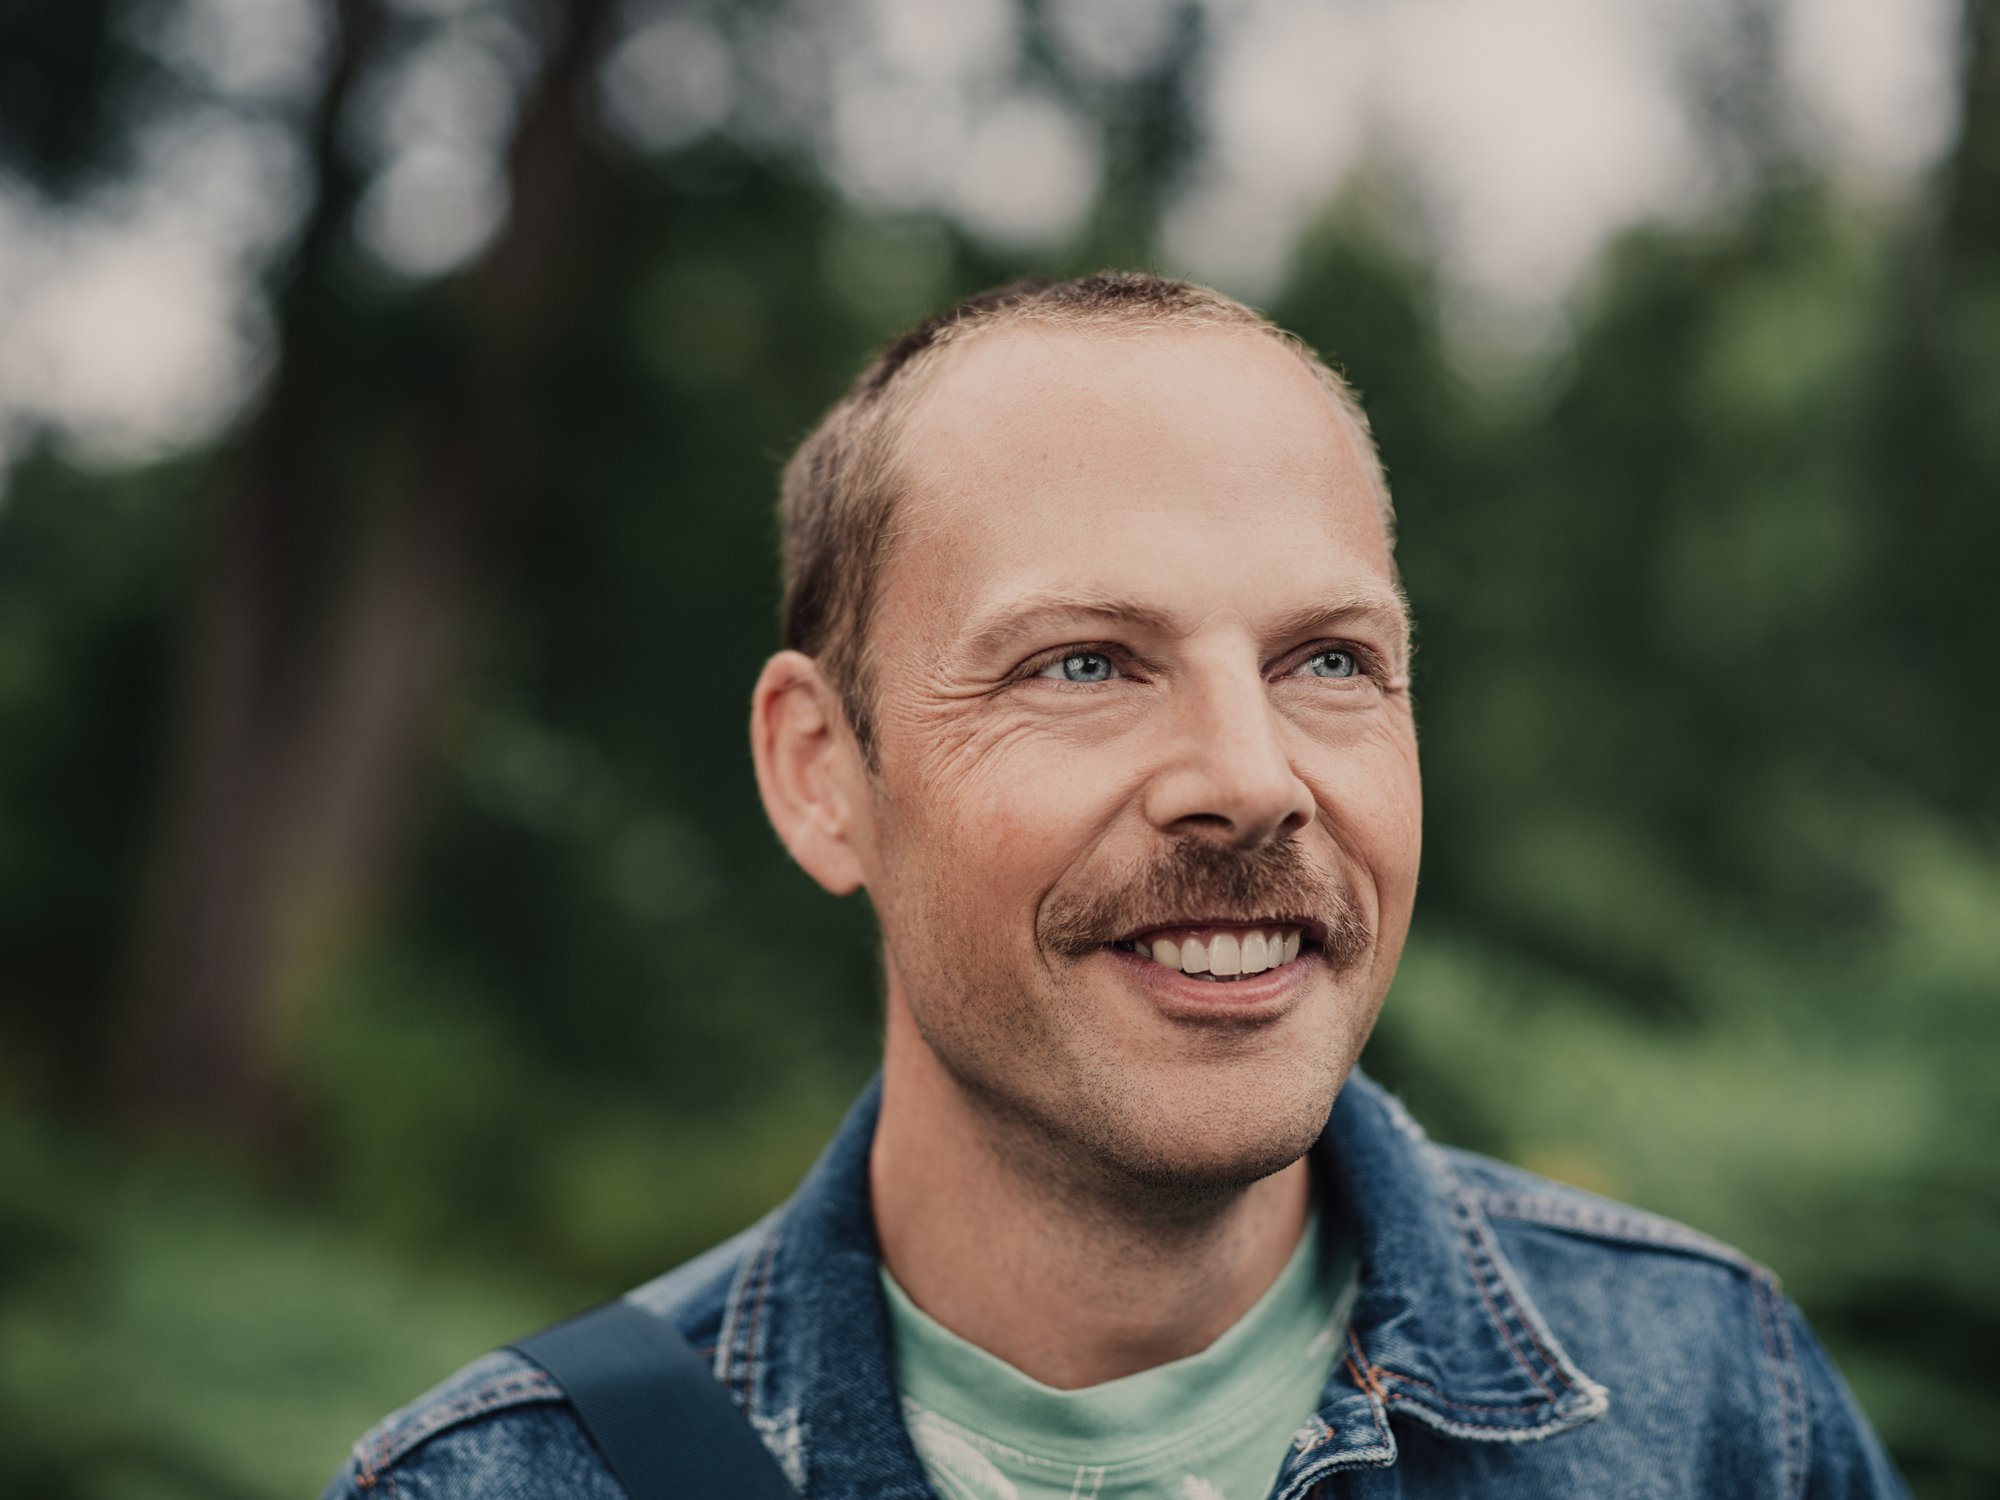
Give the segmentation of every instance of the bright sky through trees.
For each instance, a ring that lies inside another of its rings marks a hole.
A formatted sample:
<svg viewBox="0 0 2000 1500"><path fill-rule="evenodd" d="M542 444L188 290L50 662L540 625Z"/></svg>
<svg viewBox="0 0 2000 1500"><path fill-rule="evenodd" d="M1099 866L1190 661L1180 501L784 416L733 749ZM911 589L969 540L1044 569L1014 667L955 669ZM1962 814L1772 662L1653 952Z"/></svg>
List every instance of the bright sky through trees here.
<svg viewBox="0 0 2000 1500"><path fill-rule="evenodd" d="M1624 7L1579 0L1426 0L1392 6L1295 0L1208 0L1197 12L1210 40L1197 78L1197 153L1166 214L1160 255L1172 267L1255 297L1273 289L1299 227L1369 159L1402 170L1448 275L1474 300L1534 314L1553 305L1606 237L1642 217L1695 214L1728 189L1692 108L1704 62L1731 58L1736 9L1720 0L1655 0ZM114 461L201 440L236 412L262 372L267 337L256 276L293 227L304 192L288 120L322 63L316 12L301 0L201 0L155 44L211 103L186 107L153 134L140 173L59 210L0 180L0 461L39 421L59 425L83 455ZM1090 119L1023 74L1019 12L1003 0L864 0L852 6L802 7L728 43L697 7L636 7L604 78L609 119L638 146L665 149L717 127L804 146L862 206L948 214L1008 251L1059 244L1092 203L1102 162ZM495 157L509 128L526 42L495 6L410 0L403 8L441 17L435 39L374 84L354 122L377 172L356 226L366 248L403 275L434 276L478 253L507 209ZM1875 192L1896 193L1931 164L1951 132L1957 0L1785 0L1768 60L1811 160ZM1051 40L1080 77L1113 83L1156 60L1186 16L1168 0L1066 0L1049 8ZM734 86L737 69L758 74L760 92Z"/></svg>

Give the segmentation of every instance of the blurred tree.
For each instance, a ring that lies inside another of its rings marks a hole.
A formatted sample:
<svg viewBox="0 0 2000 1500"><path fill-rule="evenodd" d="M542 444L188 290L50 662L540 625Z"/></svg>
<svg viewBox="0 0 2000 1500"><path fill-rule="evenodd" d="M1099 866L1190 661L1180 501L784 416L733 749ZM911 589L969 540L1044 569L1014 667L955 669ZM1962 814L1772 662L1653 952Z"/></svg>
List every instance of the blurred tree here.
<svg viewBox="0 0 2000 1500"><path fill-rule="evenodd" d="M2000 513L1990 500L2000 489L2000 452L1993 413L2000 408L2000 3L1967 0L1964 13L1960 127L1939 173L1936 201L1910 225L1903 277L1888 311L1896 326L1879 370L1870 538L1887 571L1883 586L1898 604L1867 642L1871 667L1893 685L1885 698L1852 717L1850 729L1873 757L1959 809L1980 811L1986 837L2000 837L2000 811L1991 798L1992 767L2000 749L2000 719L1986 694L1965 691L1991 657L1990 569L2000 550Z"/></svg>
<svg viewBox="0 0 2000 1500"><path fill-rule="evenodd" d="M335 51L310 126L316 197L279 292L275 373L234 462L222 467L194 620L175 776L167 796L122 1092L133 1109L213 1124L248 1141L281 1100L285 1034L300 978L315 972L390 851L436 723L482 568L517 504L537 494L549 456L533 416L565 318L600 254L606 166L588 107L613 14L612 0L571 0L559 7L507 158L510 213L476 269L430 296L419 314L425 348L420 380L409 379L407 348L356 293L348 257L360 175L345 146L351 98L391 25L380 0L334 0Z"/></svg>
<svg viewBox="0 0 2000 1500"><path fill-rule="evenodd" d="M64 194L128 166L136 140L124 111L133 95L160 83L160 69L145 48L133 44L130 23L135 7L133 0L81 0L52 9L18 2L0 6L0 169L18 173L45 191Z"/></svg>
<svg viewBox="0 0 2000 1500"><path fill-rule="evenodd" d="M338 1307L370 1309L366 1390L319 1428L326 1468L358 1420L527 1318L632 1281L742 1225L787 1188L874 1057L877 974L865 908L822 900L763 828L745 759L741 698L773 636L770 499L775 462L892 328L1001 276L1147 258L1198 137L1207 8L1182 6L1152 67L1115 82L1078 74L1027 3L1027 71L1103 127L1101 197L1072 242L1033 253L982 245L944 217L859 204L776 121L848 8L676 6L669 35L719 38L738 103L721 128L645 154L597 131L592 77L612 7L329 2L335 44L300 132L313 162L307 217L271 281L276 364L243 428L172 462L89 470L31 442L0 515L0 1341L0 1456L55 1494L251 1493L275 1473L230 1417L232 1388L363 1366ZM1742 167L1734 199L1707 224L1642 227L1608 250L1572 303L1559 355L1500 389L1468 370L1418 196L1378 160L1303 238L1272 307L1356 378L1389 457L1418 619L1428 825L1422 910L1370 1061L1438 1132L1692 1219L1778 1264L1834 1344L1926 1496L1987 1494L2000 1479L1980 1340L2000 1336L2000 1179L1990 1161L2000 878L1983 662L2000 627L1992 589L2000 368L1996 0L1970 5L1961 133L1923 204L1863 204L1805 173L1773 76L1769 4L1742 0L1730 40L1690 72L1714 153ZM432 38L444 12L502 14L532 83L512 119L508 220L475 264L440 280L395 276L356 242L372 85ZM177 86L138 39L168 3L0 9L0 161L53 193L116 177ZM122 1105L256 1141L286 1100L303 1125L271 1163L292 1196L182 1193L156 1158L102 1151L100 1121L50 1128L65 1083L96 1081L117 1049ZM158 1393L248 1282L272 1345L203 1361L196 1397ZM434 1280L474 1283L485 1265L528 1284L465 1325L427 1316ZM137 961L119 913L144 914Z"/></svg>

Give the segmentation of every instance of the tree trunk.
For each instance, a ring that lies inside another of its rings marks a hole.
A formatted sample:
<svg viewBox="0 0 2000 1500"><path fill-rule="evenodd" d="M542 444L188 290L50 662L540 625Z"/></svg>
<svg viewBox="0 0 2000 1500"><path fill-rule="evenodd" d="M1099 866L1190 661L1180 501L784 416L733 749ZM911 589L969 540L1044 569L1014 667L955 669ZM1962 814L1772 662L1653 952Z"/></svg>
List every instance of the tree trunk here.
<svg viewBox="0 0 2000 1500"><path fill-rule="evenodd" d="M320 194L281 296L278 370L237 462L223 480L197 591L178 742L145 909L118 1091L128 1112L257 1144L284 1115L286 1060L299 1006L358 917L397 842L501 521L532 490L535 461L528 392L589 239L606 178L586 106L613 12L612 0L567 0L516 128L508 159L511 211L500 236L451 301L457 356L412 412L358 434L336 414L339 373L368 378L347 349L346 313L329 281L359 185L338 144L341 116L387 25L378 0L333 0L341 41L314 123ZM353 452L408 454L402 463L352 463ZM384 505L382 475L405 476Z"/></svg>
<svg viewBox="0 0 2000 1500"><path fill-rule="evenodd" d="M2000 0L1965 0L1960 134L1945 171L1944 237L1947 253L1957 261L1983 263L2000 255Z"/></svg>

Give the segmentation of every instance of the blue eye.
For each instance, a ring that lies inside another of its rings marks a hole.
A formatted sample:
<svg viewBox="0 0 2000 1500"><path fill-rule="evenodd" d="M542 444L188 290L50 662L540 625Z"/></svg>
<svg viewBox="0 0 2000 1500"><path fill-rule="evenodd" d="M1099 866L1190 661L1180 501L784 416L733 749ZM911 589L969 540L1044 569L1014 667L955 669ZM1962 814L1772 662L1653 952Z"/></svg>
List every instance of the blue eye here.
<svg viewBox="0 0 2000 1500"><path fill-rule="evenodd" d="M1354 653L1343 649L1329 649L1317 653L1304 664L1311 675L1323 678L1348 678L1358 675L1361 667Z"/></svg>
<svg viewBox="0 0 2000 1500"><path fill-rule="evenodd" d="M1116 668L1109 658L1102 653L1082 652L1069 655L1042 669L1035 675L1076 683L1095 683L1110 680L1116 675Z"/></svg>

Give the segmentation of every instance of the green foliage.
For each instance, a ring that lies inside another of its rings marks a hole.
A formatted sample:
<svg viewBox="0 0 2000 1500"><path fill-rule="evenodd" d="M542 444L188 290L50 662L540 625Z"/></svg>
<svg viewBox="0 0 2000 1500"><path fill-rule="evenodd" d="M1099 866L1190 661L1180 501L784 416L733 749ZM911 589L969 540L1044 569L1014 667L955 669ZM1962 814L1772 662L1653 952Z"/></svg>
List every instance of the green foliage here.
<svg viewBox="0 0 2000 1500"><path fill-rule="evenodd" d="M2000 1472L1981 1417L1993 1398L1980 1351L2000 1329L2000 1293L1989 1271L2000 1251L2000 1216L1988 1147L2000 1125L1989 1069L1993 975L2000 970L2000 856L1969 844L1956 829L1872 786L1849 784L1848 806L1874 801L1881 819L1865 831L1831 819L1796 829L1798 844L1879 890L1885 913L1872 923L1783 939L1746 909L1720 909L1681 931L1670 978L1700 1009L1696 1022L1638 1016L1613 993L1541 966L1474 933L1431 925L1411 946L1375 1044L1378 1069L1404 1088L1417 1114L1471 1121L1480 1146L1554 1176L1688 1220L1776 1267L1826 1337L1866 1407L1925 1494L1985 1494Z"/></svg>
<svg viewBox="0 0 2000 1500"><path fill-rule="evenodd" d="M328 1213L300 1210L211 1164L170 1152L119 1153L83 1134L12 1112L0 1117L0 1247L0 1456L13 1494L40 1500L148 1500L316 1493L355 1437L382 1414L478 1352L538 1326L583 1300L546 1280L530 1291L523 1280L387 1253Z"/></svg>
<svg viewBox="0 0 2000 1500"><path fill-rule="evenodd" d="M1421 318L1386 319L1379 304L1398 294L1423 306L1423 270L1334 240L1303 258L1293 316L1362 372L1397 482L1404 568L1424 637L1418 680L1428 805L1425 885L1414 937L1370 1057L1443 1134L1693 1222L1777 1266L1822 1329L1923 1494L1985 1494L2000 1478L2000 1458L1980 1417L1995 1390L1975 1351L2000 1331L2000 1301L1985 1270L2000 1247L2000 1188L1987 1147L2000 1123L1988 1073L2000 1031L2000 867L1991 784L1945 770L1956 756L1994 748L1968 720L1977 645L1996 636L1990 592L1948 591L1916 561L1959 532L1954 511L1925 526L1898 516L1907 452L1954 452L1970 468L1983 440L1942 411L1883 410L1884 377L1898 358L1907 240L1822 194L1792 191L1761 201L1728 237L1647 231L1613 250L1578 315L1573 353L1533 407L1495 418L1453 385ZM1882 647L1920 617L1936 624L1895 654Z"/></svg>
<svg viewBox="0 0 2000 1500"><path fill-rule="evenodd" d="M594 280L538 384L534 419L554 477L500 528L472 655L449 691L401 866L365 928L311 983L293 1045L291 1133L254 1171L130 1142L92 1102L121 1023L123 940L140 901L208 463L84 475L41 452L14 470L0 513L0 1456L22 1494L98 1499L309 1491L366 1423L471 1355L714 1242L782 1197L874 1063L878 1005L870 923L793 870L758 814L743 735L748 684L774 640L774 466L879 340L943 299L1033 267L998 263L944 224L844 207L805 173L715 141L627 171ZM1460 363L1427 248L1365 194L1335 206L1301 243L1273 313L1337 359L1364 392L1399 499L1402 567L1419 619L1428 848L1415 936L1368 1061L1439 1135L1643 1204L1736 1242L1784 1274L1926 1497L1992 1493L2000 1216L1992 1062L2000 1036L2000 817L1983 662L2000 630L1994 590L2000 318L1992 247L1957 247L1952 277L1920 226L1797 184L1754 194L1735 223L1633 233L1598 265L1559 360L1497 394ZM363 474L401 462L383 429L442 360L438 290L374 287L347 266L337 304L355 345L331 386ZM1124 179L1091 233L1129 254L1159 193ZM1148 172L1170 172L1173 143L1152 140Z"/></svg>
<svg viewBox="0 0 2000 1500"><path fill-rule="evenodd" d="M187 556L195 475L182 466L99 478L77 473L43 450L17 466L0 503L0 745L0 995L6 1030L0 1072L54 1094L72 1092L97 1054L119 976L115 934L130 920L140 895L148 819L160 783L172 679L187 588Z"/></svg>

